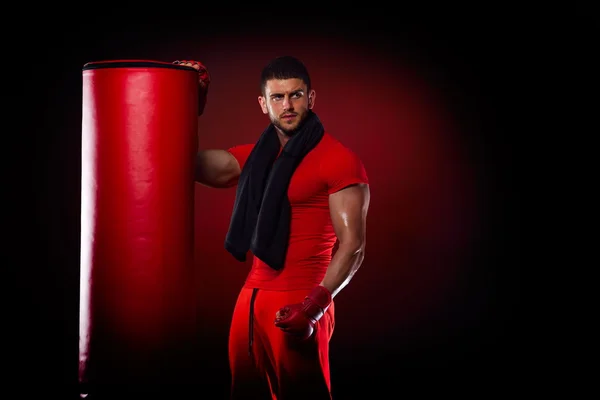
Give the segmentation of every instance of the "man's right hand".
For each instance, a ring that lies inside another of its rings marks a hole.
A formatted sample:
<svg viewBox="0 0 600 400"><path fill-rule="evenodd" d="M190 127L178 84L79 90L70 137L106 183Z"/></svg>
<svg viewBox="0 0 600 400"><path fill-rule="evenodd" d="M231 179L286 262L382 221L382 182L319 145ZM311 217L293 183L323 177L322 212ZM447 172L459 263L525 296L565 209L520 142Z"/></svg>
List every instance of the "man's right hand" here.
<svg viewBox="0 0 600 400"><path fill-rule="evenodd" d="M192 67L199 72L198 90L199 98L198 116L202 115L206 104L207 96L208 91L210 83L210 76L207 69L201 62L192 60L179 60L172 63L178 65L183 65L187 66Z"/></svg>

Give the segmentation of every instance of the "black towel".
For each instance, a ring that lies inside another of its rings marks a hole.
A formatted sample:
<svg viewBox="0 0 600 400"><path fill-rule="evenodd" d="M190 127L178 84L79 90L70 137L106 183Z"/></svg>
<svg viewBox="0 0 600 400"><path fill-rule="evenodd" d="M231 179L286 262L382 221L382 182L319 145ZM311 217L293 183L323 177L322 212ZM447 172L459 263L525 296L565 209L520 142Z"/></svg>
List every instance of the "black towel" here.
<svg viewBox="0 0 600 400"><path fill-rule="evenodd" d="M307 117L285 145L278 158L280 144L274 125L270 124L261 135L247 159L238 182L235 201L229 227L225 242L225 247L237 260L245 262L248 250L272 268L278 270L283 268L287 251L290 227L291 209L287 193L290 180L296 168L302 160L322 139L324 132L323 126L316 114L310 110Z"/></svg>

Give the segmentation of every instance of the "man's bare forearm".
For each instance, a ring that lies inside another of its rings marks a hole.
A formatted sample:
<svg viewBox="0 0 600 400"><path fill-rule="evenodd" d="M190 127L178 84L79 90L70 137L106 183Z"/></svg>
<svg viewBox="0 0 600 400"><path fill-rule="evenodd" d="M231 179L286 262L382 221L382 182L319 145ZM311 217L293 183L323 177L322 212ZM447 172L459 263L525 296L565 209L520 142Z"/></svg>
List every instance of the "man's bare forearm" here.
<svg viewBox="0 0 600 400"><path fill-rule="evenodd" d="M339 293L350 281L361 265L364 259L364 245L359 243L351 243L345 244L341 243L333 257L322 281L321 285L328 289L331 293L333 297Z"/></svg>

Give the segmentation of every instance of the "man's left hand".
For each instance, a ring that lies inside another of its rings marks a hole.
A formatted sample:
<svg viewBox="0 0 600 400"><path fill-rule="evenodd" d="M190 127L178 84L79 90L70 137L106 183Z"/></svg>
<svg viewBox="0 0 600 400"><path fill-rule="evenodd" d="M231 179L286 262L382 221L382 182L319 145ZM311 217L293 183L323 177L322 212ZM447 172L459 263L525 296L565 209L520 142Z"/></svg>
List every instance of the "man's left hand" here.
<svg viewBox="0 0 600 400"><path fill-rule="evenodd" d="M193 60L178 60L173 62L173 64L180 65L188 66L193 68L198 71L198 116L202 116L207 100L207 95L211 80L208 70L201 62Z"/></svg>
<svg viewBox="0 0 600 400"><path fill-rule="evenodd" d="M314 331L315 325L324 314L332 300L331 293L324 287L319 285L314 288L305 298L303 302L284 306L276 314L275 325L283 331L300 339L305 340L311 337Z"/></svg>

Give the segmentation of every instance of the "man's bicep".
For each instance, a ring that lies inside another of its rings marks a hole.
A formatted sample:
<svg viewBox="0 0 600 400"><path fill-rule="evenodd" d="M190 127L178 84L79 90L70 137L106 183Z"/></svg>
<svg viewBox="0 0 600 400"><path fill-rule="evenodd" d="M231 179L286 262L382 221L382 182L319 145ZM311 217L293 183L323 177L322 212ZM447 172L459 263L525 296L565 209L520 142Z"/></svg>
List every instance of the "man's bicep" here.
<svg viewBox="0 0 600 400"><path fill-rule="evenodd" d="M370 200L370 192L368 184L362 183L350 185L329 195L329 203L331 218L335 233L341 244L344 243L352 243L361 244L364 242L366 234L366 221Z"/></svg>
<svg viewBox="0 0 600 400"><path fill-rule="evenodd" d="M236 185L239 178L241 172L254 146L253 144L246 144L244 145L239 145L228 148L227 151L233 158L232 166L236 166L235 167L236 174L233 174L231 179L228 182L228 186L232 186Z"/></svg>

